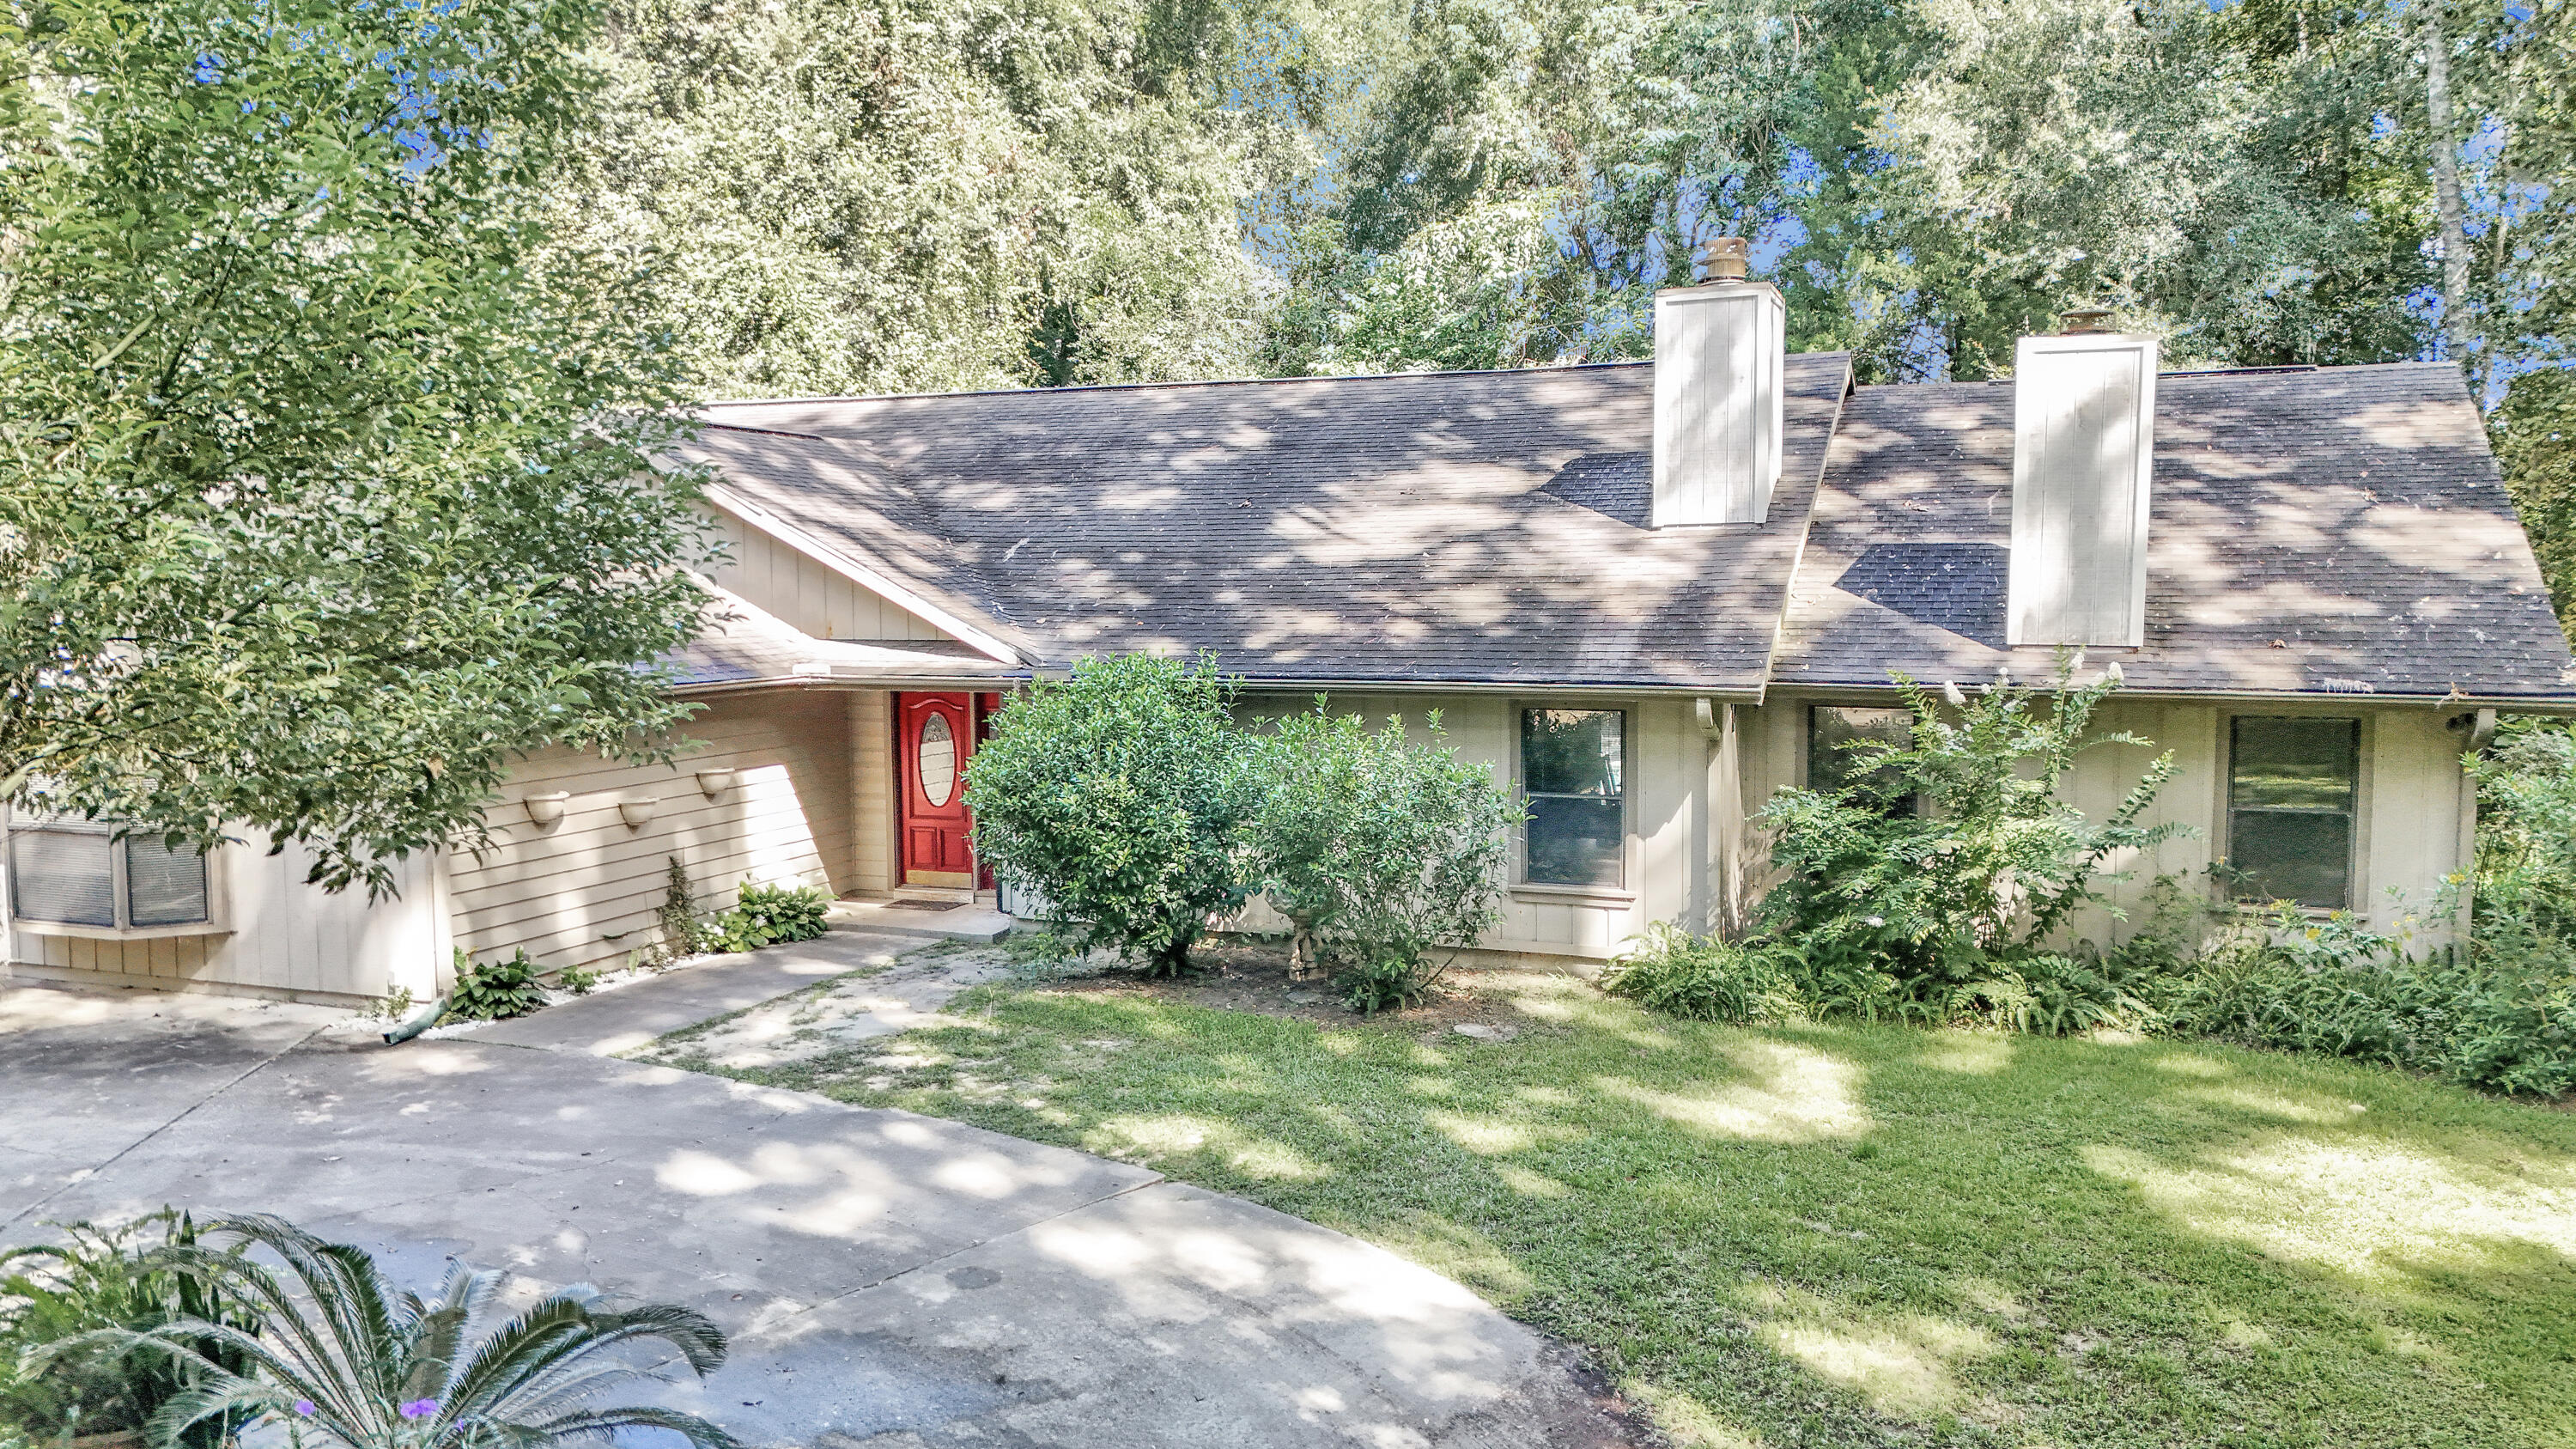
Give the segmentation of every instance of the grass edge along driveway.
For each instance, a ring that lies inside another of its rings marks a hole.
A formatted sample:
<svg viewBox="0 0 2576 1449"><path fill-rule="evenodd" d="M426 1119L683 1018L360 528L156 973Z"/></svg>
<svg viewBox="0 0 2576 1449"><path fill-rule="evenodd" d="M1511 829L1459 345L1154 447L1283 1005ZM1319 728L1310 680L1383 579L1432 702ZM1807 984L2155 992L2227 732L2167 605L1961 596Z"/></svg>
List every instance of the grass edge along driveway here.
<svg viewBox="0 0 2576 1449"><path fill-rule="evenodd" d="M1717 1445L2078 1445L2561 1446L2576 1442L2576 1114L2491 1099L2370 1067L2170 1041L2060 1041L1858 1025L1736 1030L1653 1017L1562 976L1490 975L1477 981L1522 1023L1514 1040L1480 1041L1390 1019L1328 1027L1130 992L983 987L957 999L946 1024L734 1076L867 1105L896 1106L1132 1161L1372 1240L1463 1281L1515 1315L1587 1347L1678 1443ZM655 1059L703 1069L684 1034L657 1048Z"/></svg>

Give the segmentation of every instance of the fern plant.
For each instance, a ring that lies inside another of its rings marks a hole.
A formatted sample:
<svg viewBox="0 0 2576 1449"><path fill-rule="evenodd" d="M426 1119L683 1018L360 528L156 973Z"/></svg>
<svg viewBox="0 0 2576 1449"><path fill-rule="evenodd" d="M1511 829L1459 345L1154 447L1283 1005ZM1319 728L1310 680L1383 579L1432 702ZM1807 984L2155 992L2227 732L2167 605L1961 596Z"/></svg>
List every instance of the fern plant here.
<svg viewBox="0 0 2576 1449"><path fill-rule="evenodd" d="M72 1344L184 1367L194 1381L161 1405L147 1424L155 1443L176 1444L199 1425L264 1418L351 1449L535 1449L570 1437L608 1438L625 1429L658 1429L677 1434L698 1449L736 1449L736 1441L719 1426L693 1415L651 1406L597 1407L590 1402L609 1385L649 1374L614 1357L616 1351L652 1341L669 1346L701 1378L724 1361L723 1332L696 1311L668 1304L610 1311L587 1284L559 1290L498 1325L491 1324L498 1272L454 1266L429 1299L393 1289L363 1249L324 1241L273 1216L255 1215L210 1222L206 1232L235 1239L234 1251L188 1250L186 1269L259 1313L256 1328L234 1321L179 1319L142 1332L105 1328ZM264 1250L284 1267L276 1272L246 1249Z"/></svg>

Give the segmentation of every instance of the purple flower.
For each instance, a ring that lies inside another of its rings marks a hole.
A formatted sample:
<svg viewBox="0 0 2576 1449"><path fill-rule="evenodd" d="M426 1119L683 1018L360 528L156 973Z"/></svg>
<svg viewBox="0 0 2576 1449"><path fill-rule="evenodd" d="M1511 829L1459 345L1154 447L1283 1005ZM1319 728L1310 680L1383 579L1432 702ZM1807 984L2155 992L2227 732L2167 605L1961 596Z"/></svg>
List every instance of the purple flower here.
<svg viewBox="0 0 2576 1449"><path fill-rule="evenodd" d="M401 1404L397 1410L406 1420L414 1420L429 1416L437 1410L439 1405L437 1400L425 1398Z"/></svg>
<svg viewBox="0 0 2576 1449"><path fill-rule="evenodd" d="M310 1418L316 1413L316 1405L310 1399L298 1399L292 1406L293 1411L301 1417Z"/></svg>

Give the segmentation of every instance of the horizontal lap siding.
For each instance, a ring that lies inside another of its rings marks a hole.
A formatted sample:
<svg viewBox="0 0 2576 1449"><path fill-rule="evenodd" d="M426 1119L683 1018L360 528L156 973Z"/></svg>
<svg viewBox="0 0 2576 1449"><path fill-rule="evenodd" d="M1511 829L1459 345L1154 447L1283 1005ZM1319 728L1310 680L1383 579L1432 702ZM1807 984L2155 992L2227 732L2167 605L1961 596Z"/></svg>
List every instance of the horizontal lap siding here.
<svg viewBox="0 0 2576 1449"><path fill-rule="evenodd" d="M856 885L850 713L860 696L835 691L771 692L719 701L682 728L696 745L670 765L627 765L562 749L533 755L514 772L502 801L487 810L495 845L478 856L459 852L449 862L455 940L479 962L524 949L548 969L622 964L629 952L654 945L670 857L680 855L691 873L701 911L729 907L740 882L814 884L840 895ZM527 796L567 791L564 818L543 830L528 822ZM734 787L714 799L706 796L696 772L719 768L739 771ZM640 828L626 825L619 803L653 798L653 816Z"/></svg>
<svg viewBox="0 0 2576 1449"><path fill-rule="evenodd" d="M757 607L818 638L852 640L942 640L950 637L937 627L778 540L726 510L709 509L728 548L729 559L708 571L715 582Z"/></svg>

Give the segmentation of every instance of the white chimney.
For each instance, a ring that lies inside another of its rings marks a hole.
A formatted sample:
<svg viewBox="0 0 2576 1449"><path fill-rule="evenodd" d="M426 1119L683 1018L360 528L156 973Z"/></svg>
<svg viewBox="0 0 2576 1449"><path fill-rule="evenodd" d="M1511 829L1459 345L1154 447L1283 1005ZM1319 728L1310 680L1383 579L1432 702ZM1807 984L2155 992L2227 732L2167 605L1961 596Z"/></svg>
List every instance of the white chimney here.
<svg viewBox="0 0 2576 1449"><path fill-rule="evenodd" d="M1745 280L1747 244L1740 238L1720 238L1704 254L1702 285L1660 290L1656 297L1653 485L1652 520L1654 527L1763 522L1780 469L1784 420L1785 306L1780 292L1770 284Z"/></svg>
<svg viewBox="0 0 2576 1449"><path fill-rule="evenodd" d="M2008 587L2008 645L2142 646L2158 345L2153 337L2084 329L2107 313L2068 313L2069 330L2062 335L2020 338L2016 358L2013 499Z"/></svg>

